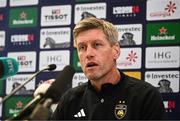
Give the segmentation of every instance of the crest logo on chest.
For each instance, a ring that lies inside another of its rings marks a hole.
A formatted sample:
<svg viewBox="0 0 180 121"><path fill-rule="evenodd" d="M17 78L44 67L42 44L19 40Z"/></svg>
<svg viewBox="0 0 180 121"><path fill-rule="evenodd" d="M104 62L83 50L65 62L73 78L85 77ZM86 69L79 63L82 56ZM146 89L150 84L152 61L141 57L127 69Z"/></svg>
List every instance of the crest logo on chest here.
<svg viewBox="0 0 180 121"><path fill-rule="evenodd" d="M114 112L117 119L123 119L121 118L125 117L127 110L127 104L126 106L125 101L119 101L119 102L115 107Z"/></svg>

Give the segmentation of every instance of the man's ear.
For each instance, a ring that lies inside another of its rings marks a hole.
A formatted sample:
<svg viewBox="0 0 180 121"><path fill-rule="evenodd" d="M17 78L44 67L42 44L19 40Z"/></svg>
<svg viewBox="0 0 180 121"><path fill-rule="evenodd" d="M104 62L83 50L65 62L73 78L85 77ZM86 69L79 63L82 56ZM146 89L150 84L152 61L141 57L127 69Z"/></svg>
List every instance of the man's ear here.
<svg viewBox="0 0 180 121"><path fill-rule="evenodd" d="M119 43L115 43L117 44L113 45L114 58L114 59L118 59L119 55L120 57L120 51L121 53Z"/></svg>

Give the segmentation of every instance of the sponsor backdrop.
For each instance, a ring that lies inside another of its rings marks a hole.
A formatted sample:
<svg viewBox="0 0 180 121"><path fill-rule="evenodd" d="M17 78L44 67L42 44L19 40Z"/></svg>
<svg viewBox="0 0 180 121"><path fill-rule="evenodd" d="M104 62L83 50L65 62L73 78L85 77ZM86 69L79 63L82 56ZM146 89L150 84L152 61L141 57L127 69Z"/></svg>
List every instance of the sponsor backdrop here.
<svg viewBox="0 0 180 121"><path fill-rule="evenodd" d="M77 57L77 52L74 46L72 35L72 31L76 23L80 20L89 17L95 17L105 19L115 24L119 33L119 41L122 49L121 54L117 62L117 67L130 76L141 79L150 83L156 87L162 95L165 107L170 119L180 119L179 115L180 113L180 95L179 88L180 48L180 0L108 0L42 0L0 0L0 57L5 56L15 58L19 63L19 72L14 76L10 77L5 80L0 80L0 100L11 92L14 88L23 83L33 75L34 73L52 63L57 64L57 69L52 72L47 71L42 73L26 85L12 97L0 105L0 120L1 120L11 117L20 111L26 103L32 99L32 95L37 86L45 81L56 77L61 70L67 65L72 65L76 71L71 84L64 85L65 88L75 87L88 80L82 72L79 61Z"/></svg>

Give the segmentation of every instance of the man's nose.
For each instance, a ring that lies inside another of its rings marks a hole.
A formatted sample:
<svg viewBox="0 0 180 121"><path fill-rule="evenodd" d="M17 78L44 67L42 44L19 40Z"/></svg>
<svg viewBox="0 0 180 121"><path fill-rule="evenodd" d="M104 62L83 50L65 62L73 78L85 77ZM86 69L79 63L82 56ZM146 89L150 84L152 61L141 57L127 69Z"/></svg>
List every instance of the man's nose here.
<svg viewBox="0 0 180 121"><path fill-rule="evenodd" d="M93 57L95 53L94 54L94 49L90 46L88 46L86 52L86 53L87 58L92 58Z"/></svg>

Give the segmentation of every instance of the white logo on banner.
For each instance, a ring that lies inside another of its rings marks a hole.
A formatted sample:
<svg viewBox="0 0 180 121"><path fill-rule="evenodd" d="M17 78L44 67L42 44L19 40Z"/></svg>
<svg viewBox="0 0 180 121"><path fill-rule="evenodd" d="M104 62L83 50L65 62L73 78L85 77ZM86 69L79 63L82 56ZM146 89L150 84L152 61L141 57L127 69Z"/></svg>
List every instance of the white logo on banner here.
<svg viewBox="0 0 180 121"><path fill-rule="evenodd" d="M142 24L128 24L124 25L116 25L119 35L118 41L119 40L121 46L126 45L126 46L131 45L141 45L142 43Z"/></svg>
<svg viewBox="0 0 180 121"><path fill-rule="evenodd" d="M71 23L71 5L60 5L58 6L45 6L41 8L41 26L51 26L56 25L54 26L63 25L70 25Z"/></svg>
<svg viewBox="0 0 180 121"><path fill-rule="evenodd" d="M141 68L141 48L121 48L121 53L118 59L117 60L117 67L121 69L136 69Z"/></svg>
<svg viewBox="0 0 180 121"><path fill-rule="evenodd" d="M5 31L0 31L0 50L4 50L3 49L5 45Z"/></svg>
<svg viewBox="0 0 180 121"><path fill-rule="evenodd" d="M28 51L30 52L12 52L8 53L8 57L10 57L14 58L18 61L19 65L19 71L17 72L34 72L36 69L36 52L32 51Z"/></svg>
<svg viewBox="0 0 180 121"><path fill-rule="evenodd" d="M145 73L145 81L146 81L150 83L156 87L157 87L160 93L178 93L179 91L179 71L149 71Z"/></svg>
<svg viewBox="0 0 180 121"><path fill-rule="evenodd" d="M70 51L68 50L60 50L56 51L41 51L40 54L39 66L39 70L44 69L42 68L46 67L51 64L56 64L57 67L55 71L59 71L63 69L65 66L70 64Z"/></svg>
<svg viewBox="0 0 180 121"><path fill-rule="evenodd" d="M18 46L23 45L29 45L35 40L34 35L35 34L18 34L20 35L17 34L15 35L11 35L11 42L15 45L20 45Z"/></svg>
<svg viewBox="0 0 180 121"><path fill-rule="evenodd" d="M6 94L8 94L12 92L16 87L17 89L17 86L19 86L32 77L32 75L30 74L17 74L17 75L10 77L7 78L6 83ZM34 93L35 85L35 78L32 80L20 89L16 94L17 95L32 95Z"/></svg>
<svg viewBox="0 0 180 121"><path fill-rule="evenodd" d="M89 17L104 18L106 18L106 3L91 3L87 4L76 4L75 7L75 17L74 22L75 24L81 20L82 19Z"/></svg>
<svg viewBox="0 0 180 121"><path fill-rule="evenodd" d="M40 40L40 47L41 49L54 48L66 48L70 47L70 38L71 32L69 27L65 27L67 28L57 28L45 29L41 29Z"/></svg>
<svg viewBox="0 0 180 121"><path fill-rule="evenodd" d="M147 20L164 20L179 19L180 17L180 10L179 5L180 7L180 0L148 0L147 3Z"/></svg>
<svg viewBox="0 0 180 121"><path fill-rule="evenodd" d="M84 73L75 73L73 77L72 83L72 87L75 87L80 85L88 81L88 80Z"/></svg>
<svg viewBox="0 0 180 121"><path fill-rule="evenodd" d="M0 7L6 7L7 3L7 0L0 0Z"/></svg>
<svg viewBox="0 0 180 121"><path fill-rule="evenodd" d="M38 4L38 0L10 0L10 6L24 6L33 5L37 5Z"/></svg>
<svg viewBox="0 0 180 121"><path fill-rule="evenodd" d="M179 67L179 47L175 46L171 47L150 47L146 48L146 65L145 63L146 68L162 68Z"/></svg>

